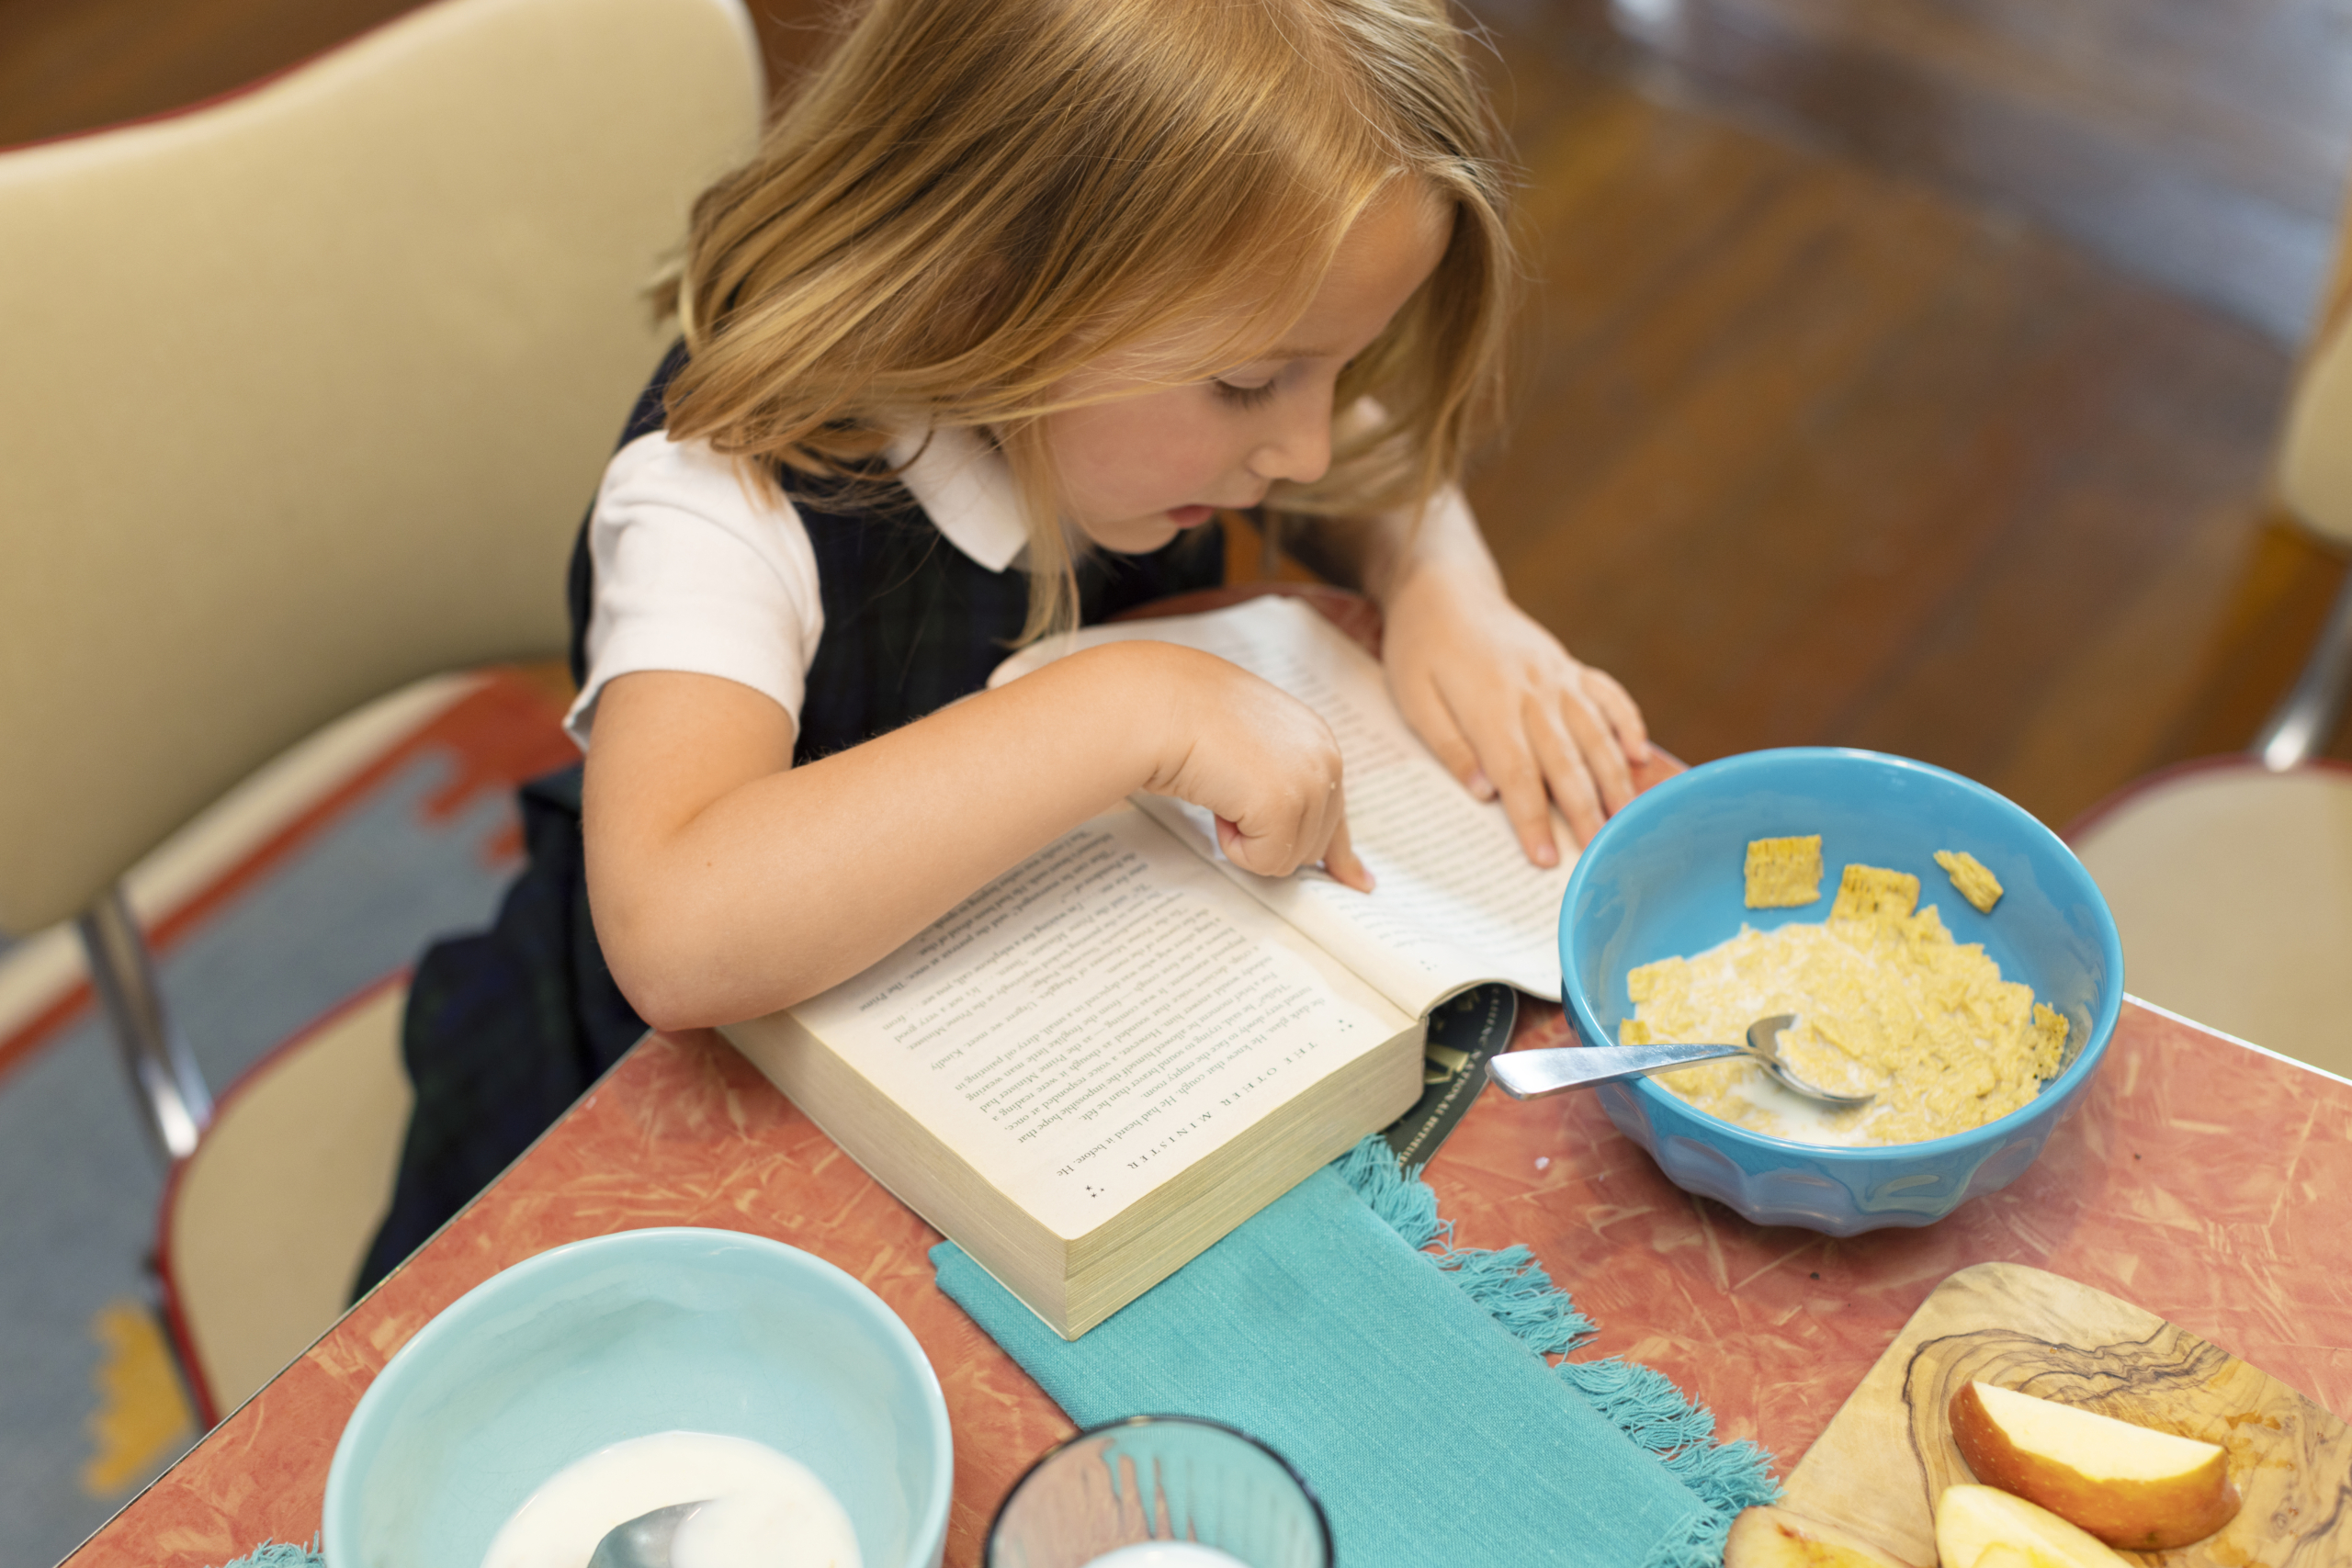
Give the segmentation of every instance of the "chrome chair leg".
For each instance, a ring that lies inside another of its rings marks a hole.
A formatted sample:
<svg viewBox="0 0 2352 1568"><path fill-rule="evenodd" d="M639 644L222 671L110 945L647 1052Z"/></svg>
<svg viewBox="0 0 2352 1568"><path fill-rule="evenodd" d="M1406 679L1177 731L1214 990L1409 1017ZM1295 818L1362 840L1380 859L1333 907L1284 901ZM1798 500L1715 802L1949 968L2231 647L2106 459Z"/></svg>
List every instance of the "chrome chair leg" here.
<svg viewBox="0 0 2352 1568"><path fill-rule="evenodd" d="M2352 684L2352 577L2347 577L2291 691L2269 716L2249 750L2271 772L2286 772L2323 751L2333 737Z"/></svg>
<svg viewBox="0 0 2352 1568"><path fill-rule="evenodd" d="M176 1160L191 1154L212 1112L211 1099L186 1040L168 1017L156 985L153 961L119 882L75 919L92 979L109 1020L149 1135L166 1160Z"/></svg>

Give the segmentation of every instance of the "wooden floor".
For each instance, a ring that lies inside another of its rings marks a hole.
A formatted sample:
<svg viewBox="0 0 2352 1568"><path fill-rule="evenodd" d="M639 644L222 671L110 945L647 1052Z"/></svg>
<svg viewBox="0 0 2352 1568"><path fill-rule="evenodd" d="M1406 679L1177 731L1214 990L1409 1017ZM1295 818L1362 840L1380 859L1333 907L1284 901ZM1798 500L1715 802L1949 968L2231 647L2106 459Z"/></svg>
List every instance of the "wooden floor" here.
<svg viewBox="0 0 2352 1568"><path fill-rule="evenodd" d="M1779 743L1854 743L1920 756L1981 778L2059 825L2136 774L2182 756L2242 746L2289 678L2338 572L2327 555L2260 525L2259 496L2291 355L2270 333L1941 185L1828 148L1826 137L1765 136L1733 117L1663 106L1644 81L1500 28L1543 281L1517 436L1478 482L1475 497L1519 593L1577 649L1627 679L1668 744L1694 758Z"/></svg>
<svg viewBox="0 0 2352 1568"><path fill-rule="evenodd" d="M1485 0L1523 37L1540 36L1673 102L1697 106L1887 171L1925 177L2064 234L2125 267L2239 315L2287 341L2301 337L2332 249L2352 131L2352 10L2325 0Z"/></svg>
<svg viewBox="0 0 2352 1568"><path fill-rule="evenodd" d="M2334 557L2263 518L2262 482L2288 380L2324 272L2352 135L2352 17L2336 0L1475 0L1525 173L1524 214L1541 282L1522 336L1516 433L1478 471L1474 496L1520 596L1580 653L1626 679L1666 743L1694 761L1761 745L1837 742L1894 750L1961 769L2060 825L2110 790L2166 761L2242 746L2289 679L2343 570ZM405 9L403 0L0 0L0 145L192 102ZM762 35L780 73L819 47L813 0L769 1Z"/></svg>

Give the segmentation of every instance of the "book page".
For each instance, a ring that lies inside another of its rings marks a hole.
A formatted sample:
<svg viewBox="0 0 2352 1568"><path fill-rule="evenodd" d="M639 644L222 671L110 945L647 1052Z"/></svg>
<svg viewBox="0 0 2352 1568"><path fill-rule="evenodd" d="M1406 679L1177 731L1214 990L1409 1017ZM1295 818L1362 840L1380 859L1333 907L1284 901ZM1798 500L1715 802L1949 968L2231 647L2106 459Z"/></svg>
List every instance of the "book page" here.
<svg viewBox="0 0 2352 1568"><path fill-rule="evenodd" d="M1378 663L1306 602L1268 596L1213 614L1100 626L1026 649L1001 667L990 684L999 684L1077 649L1112 640L1144 638L1181 644L1224 657L1304 701L1329 722L1341 746L1351 840L1378 882L1369 897L1340 886L1316 868L1274 880L1246 873L1224 860L1209 814L1164 796L1136 795L1135 801L1281 916L1416 1016L1467 984L1498 979L1542 998L1560 998L1555 923L1575 856L1546 871L1526 861L1499 804L1476 801L1440 764L1397 712ZM1562 825L1557 831L1564 851L1572 843Z"/></svg>
<svg viewBox="0 0 2352 1568"><path fill-rule="evenodd" d="M965 901L880 964L794 1010L794 1015L1001 1190L1066 1240L1081 1236L1320 1077L1410 1026L1374 992L1169 840L1166 829L1125 807L1085 824Z"/></svg>

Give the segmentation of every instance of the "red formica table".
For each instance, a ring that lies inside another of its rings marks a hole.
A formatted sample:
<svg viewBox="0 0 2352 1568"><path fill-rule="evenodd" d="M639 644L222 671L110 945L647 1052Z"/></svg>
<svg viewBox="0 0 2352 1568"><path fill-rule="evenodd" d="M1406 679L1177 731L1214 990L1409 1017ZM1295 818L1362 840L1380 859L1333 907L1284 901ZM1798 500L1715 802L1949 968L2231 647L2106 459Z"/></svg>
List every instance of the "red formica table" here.
<svg viewBox="0 0 2352 1568"><path fill-rule="evenodd" d="M2101 1071L2075 1115L2020 1180L1924 1230L1886 1230L1843 1241L1800 1230L1759 1228L1673 1187L1585 1094L1519 1103L1489 1090L1427 1170L1463 1246L1528 1245L1600 1329L1584 1356L1621 1355L1657 1368L1717 1413L1723 1438L1754 1437L1792 1467L1930 1289L1958 1268L1994 1258L2029 1263L2127 1298L2236 1354L2342 1415L2352 1410L2352 1085L2149 1009L2127 1003ZM940 1375L954 1427L956 1473L945 1561L970 1565L994 1506L1029 1460L1072 1428L1046 1395L934 1286L925 1255L937 1235L869 1178L715 1035L650 1036L494 1187L67 1561L74 1567L188 1568L228 1562L266 1539L308 1540L319 1526L326 1472L342 1427L377 1371L433 1315L492 1273L560 1243L628 1228L678 1224L723 1226L775 1237L826 1258L873 1287L909 1324ZM1562 1043L1560 1010L1532 1005L1522 1015L1517 1044Z"/></svg>

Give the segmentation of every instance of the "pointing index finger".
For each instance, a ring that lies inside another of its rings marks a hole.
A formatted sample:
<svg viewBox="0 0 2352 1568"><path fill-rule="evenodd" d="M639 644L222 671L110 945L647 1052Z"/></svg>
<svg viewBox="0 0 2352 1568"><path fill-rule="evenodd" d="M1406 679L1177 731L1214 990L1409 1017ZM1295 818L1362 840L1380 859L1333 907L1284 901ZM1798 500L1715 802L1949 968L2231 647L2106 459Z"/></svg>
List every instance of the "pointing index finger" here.
<svg viewBox="0 0 2352 1568"><path fill-rule="evenodd" d="M1362 893L1370 893L1374 890L1375 879L1352 849L1348 828L1343 818L1336 827L1324 856L1324 868L1335 880Z"/></svg>

